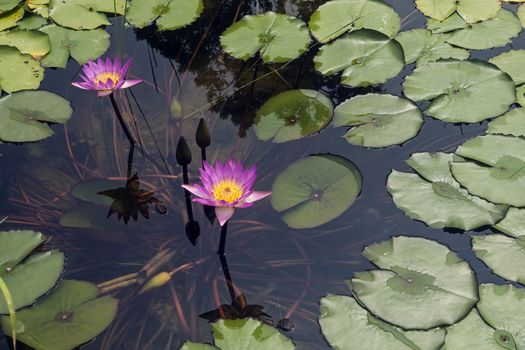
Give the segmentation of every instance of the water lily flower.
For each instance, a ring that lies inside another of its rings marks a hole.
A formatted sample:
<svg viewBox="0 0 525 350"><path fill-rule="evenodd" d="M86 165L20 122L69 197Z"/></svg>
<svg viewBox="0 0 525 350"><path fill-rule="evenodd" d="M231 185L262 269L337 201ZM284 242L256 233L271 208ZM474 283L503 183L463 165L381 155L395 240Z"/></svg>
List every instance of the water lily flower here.
<svg viewBox="0 0 525 350"><path fill-rule="evenodd" d="M246 208L252 206L257 201L271 195L271 192L252 191L252 187L256 179L256 167L253 166L248 169L244 170L241 162L231 159L223 165L220 161L216 162L215 167L211 166L208 162L203 161L203 168L199 169L202 185L182 185L182 187L197 196L193 201L201 204L215 207L215 212L221 226L224 226L233 215L236 208Z"/></svg>
<svg viewBox="0 0 525 350"><path fill-rule="evenodd" d="M113 63L109 57L105 61L100 57L97 62L90 61L83 66L83 73L79 76L84 80L80 82L73 82L72 85L81 89L98 91L98 96L103 97L112 94L115 90L129 88L142 82L144 80L126 80L125 76L131 64L131 60L129 60L122 66L119 58L117 57Z"/></svg>

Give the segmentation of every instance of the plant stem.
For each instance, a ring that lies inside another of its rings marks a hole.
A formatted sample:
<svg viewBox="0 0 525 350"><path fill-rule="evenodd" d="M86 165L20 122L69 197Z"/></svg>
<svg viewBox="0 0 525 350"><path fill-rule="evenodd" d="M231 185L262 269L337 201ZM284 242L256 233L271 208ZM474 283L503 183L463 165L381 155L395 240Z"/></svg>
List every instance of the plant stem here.
<svg viewBox="0 0 525 350"><path fill-rule="evenodd" d="M202 148L201 149L201 158L202 162L206 161L207 159L206 152L206 148L204 147Z"/></svg>
<svg viewBox="0 0 525 350"><path fill-rule="evenodd" d="M219 257L224 276L227 284L229 293L232 301L232 304L234 304L236 300L236 295L232 278L229 269L225 255L220 255Z"/></svg>
<svg viewBox="0 0 525 350"><path fill-rule="evenodd" d="M227 222L223 225L225 226L222 226L221 231L220 241L218 253L220 255L224 255L225 253L225 246L226 242L227 230L228 223Z"/></svg>
<svg viewBox="0 0 525 350"><path fill-rule="evenodd" d="M131 145L135 145L136 141L133 136L126 124L120 111L117 104L113 93L109 95L111 103L116 115L123 130Z"/></svg>

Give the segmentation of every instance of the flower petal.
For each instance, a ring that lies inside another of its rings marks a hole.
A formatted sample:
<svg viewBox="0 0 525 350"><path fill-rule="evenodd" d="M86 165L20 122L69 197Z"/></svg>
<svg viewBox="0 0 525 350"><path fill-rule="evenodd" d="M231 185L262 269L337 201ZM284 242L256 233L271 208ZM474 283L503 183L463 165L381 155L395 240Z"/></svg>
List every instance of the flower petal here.
<svg viewBox="0 0 525 350"><path fill-rule="evenodd" d="M181 185L181 187L188 191L194 195L195 195L202 198L209 199L207 195L203 191L200 185Z"/></svg>
<svg viewBox="0 0 525 350"><path fill-rule="evenodd" d="M218 220L221 226L224 226L230 219L233 215L235 211L235 209L231 207L216 207L215 209L215 213Z"/></svg>
<svg viewBox="0 0 525 350"><path fill-rule="evenodd" d="M144 81L142 80L139 79L135 80L125 80L121 87L119 88L123 89L131 87L136 85Z"/></svg>
<svg viewBox="0 0 525 350"><path fill-rule="evenodd" d="M104 97L109 95L113 93L113 90L103 90L98 92L98 97Z"/></svg>
<svg viewBox="0 0 525 350"><path fill-rule="evenodd" d="M209 199L202 198L198 197L199 198L194 198L193 201L194 202L207 206L209 206L216 207L217 205L216 201Z"/></svg>
<svg viewBox="0 0 525 350"><path fill-rule="evenodd" d="M255 191L252 194L247 197L244 201L246 203L252 203L267 197L271 195L272 193L273 192Z"/></svg>
<svg viewBox="0 0 525 350"><path fill-rule="evenodd" d="M78 88L86 90L96 90L92 85L84 82L73 82L72 85Z"/></svg>

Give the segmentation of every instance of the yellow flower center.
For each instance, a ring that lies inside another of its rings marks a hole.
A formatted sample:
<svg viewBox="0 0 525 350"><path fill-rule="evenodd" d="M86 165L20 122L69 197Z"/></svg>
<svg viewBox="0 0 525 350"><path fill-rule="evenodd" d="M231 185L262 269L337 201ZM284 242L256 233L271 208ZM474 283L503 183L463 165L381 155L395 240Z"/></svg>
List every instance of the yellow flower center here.
<svg viewBox="0 0 525 350"><path fill-rule="evenodd" d="M213 190L213 197L218 201L224 201L231 204L240 199L244 193L243 189L238 183L233 180L222 180L214 185Z"/></svg>
<svg viewBox="0 0 525 350"><path fill-rule="evenodd" d="M114 72L102 72L104 73L100 73L95 76L94 81L97 85L100 81L101 82L104 84L109 80L111 79L113 82L115 86L120 79L120 75Z"/></svg>

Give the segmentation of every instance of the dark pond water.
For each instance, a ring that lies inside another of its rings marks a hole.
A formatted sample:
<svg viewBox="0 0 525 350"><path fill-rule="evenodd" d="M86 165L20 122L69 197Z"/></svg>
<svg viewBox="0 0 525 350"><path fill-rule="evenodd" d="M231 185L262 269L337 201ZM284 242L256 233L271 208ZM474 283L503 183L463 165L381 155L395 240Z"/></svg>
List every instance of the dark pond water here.
<svg viewBox="0 0 525 350"><path fill-rule="evenodd" d="M133 165L146 189L153 189L169 210L165 216L152 211L150 221L143 218L125 225L114 217L106 218L107 206L91 213L98 229L75 229L62 227L58 220L64 213L83 204L70 194L71 187L87 179L98 178L114 179L117 188L125 183L127 160L127 143L115 120L109 102L69 86L80 68L71 61L67 70L47 71L43 87L66 97L74 104L75 115L66 127L55 127L56 136L39 143L20 145L0 144L0 213L10 217L2 228L33 228L53 237L48 246L60 248L68 257L65 278L83 279L98 283L138 271L161 250L168 249L174 253L161 270L177 270L170 285L153 292L138 296L133 286L116 292L121 302L118 317L111 327L84 349L176 349L183 340L211 341L210 326L199 315L230 301L217 252L219 229L208 222L200 207L194 208L202 232L195 247L188 241L185 231L186 216L180 168L175 162L175 148L180 136L184 136L192 148L194 159L190 169L194 180L199 162L199 151L195 144L194 135L200 116L207 121L213 135L208 154L210 160L240 157L248 164L259 164L258 190L269 190L276 175L291 163L310 154L331 152L347 158L358 166L364 178L363 190L356 203L339 218L316 229L292 230L285 225L266 199L252 208L237 212L229 226L227 262L236 288L246 296L250 304L262 305L275 322L288 317L296 327L288 334L300 349L328 349L317 323L319 299L328 293L349 294L344 281L373 266L360 254L364 246L400 234L431 238L448 245L473 266L480 282L499 281L473 254L468 234L432 229L405 216L393 203L386 189L386 178L392 169L409 170L404 162L413 152L452 150L466 140L485 131L486 124L460 126L447 124L428 118L419 136L400 147L376 150L349 145L341 136L345 130L330 127L316 136L280 145L258 141L251 128L255 111L271 96L291 88L304 88L324 91L336 103L370 90L343 88L336 79L324 79L313 70L311 52L284 69L234 93L235 89L273 69L255 60L241 63L221 53L219 35L235 20L256 10L256 1L208 0L204 15L189 28L169 33L157 33L154 28L122 31L120 19L112 31L113 52L123 51L134 59L133 74L149 81L133 89L133 93L151 128L147 126L132 97L127 105L126 95L118 96L127 113L132 108L140 135L153 161L137 151ZM285 12L306 20L323 1L295 0L270 1L260 0L259 10ZM402 30L423 27L424 20L411 1L389 0L404 20ZM402 76L374 90L401 95ZM169 111L173 97L180 101L184 115L194 114L191 118L178 119ZM473 53L473 58L488 59L508 48ZM525 48L525 35L512 42L512 48ZM163 166L159 151L164 155L170 172ZM228 95L219 103L209 107L210 102ZM404 71L403 76L414 68L411 64Z"/></svg>

